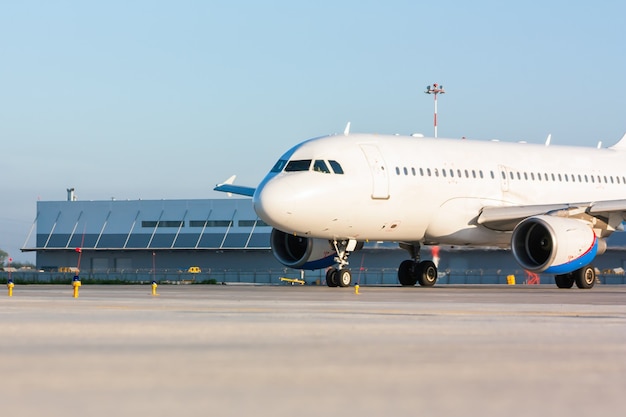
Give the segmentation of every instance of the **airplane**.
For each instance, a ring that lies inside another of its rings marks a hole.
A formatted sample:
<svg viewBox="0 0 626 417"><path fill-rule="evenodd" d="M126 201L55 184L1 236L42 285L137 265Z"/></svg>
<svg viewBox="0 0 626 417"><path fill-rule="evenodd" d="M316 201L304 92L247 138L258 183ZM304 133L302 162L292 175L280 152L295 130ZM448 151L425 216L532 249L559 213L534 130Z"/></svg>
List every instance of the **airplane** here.
<svg viewBox="0 0 626 417"><path fill-rule="evenodd" d="M296 145L283 154L257 187L234 185L234 176L213 189L250 197L258 217L273 228L270 239L273 255L287 267L310 270L326 268L327 286L343 288L352 284L348 256L369 241L396 241L410 256L398 266L398 281L403 286L434 286L438 276L437 266L430 260L421 260L420 250L423 245L443 245L510 248L515 259L523 269L535 273L554 274L557 288L592 288L597 280L591 261L606 251L606 238L613 232L623 230L622 222L626 219L626 133L614 146L598 148L550 145L550 135L545 144L459 139L428 138L421 135L388 135L349 133L349 123L344 132L310 139Z"/></svg>

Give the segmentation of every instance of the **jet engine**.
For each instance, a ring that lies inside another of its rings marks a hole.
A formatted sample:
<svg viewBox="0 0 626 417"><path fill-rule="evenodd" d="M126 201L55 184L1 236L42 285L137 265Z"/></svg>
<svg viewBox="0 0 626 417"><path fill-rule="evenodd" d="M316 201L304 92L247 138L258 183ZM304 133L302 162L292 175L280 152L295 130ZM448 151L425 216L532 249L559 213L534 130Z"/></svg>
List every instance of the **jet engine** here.
<svg viewBox="0 0 626 417"><path fill-rule="evenodd" d="M545 215L538 215L526 219L519 223L514 230L512 236L511 247L516 261L526 270L537 273L567 274L591 263L596 255L602 254L606 249L606 241L598 239L589 224L583 220Z"/></svg>
<svg viewBox="0 0 626 417"><path fill-rule="evenodd" d="M291 268L312 270L325 268L334 264L335 252L328 240L322 239L315 239L289 234L273 228L270 239L272 252L278 261L284 265Z"/></svg>

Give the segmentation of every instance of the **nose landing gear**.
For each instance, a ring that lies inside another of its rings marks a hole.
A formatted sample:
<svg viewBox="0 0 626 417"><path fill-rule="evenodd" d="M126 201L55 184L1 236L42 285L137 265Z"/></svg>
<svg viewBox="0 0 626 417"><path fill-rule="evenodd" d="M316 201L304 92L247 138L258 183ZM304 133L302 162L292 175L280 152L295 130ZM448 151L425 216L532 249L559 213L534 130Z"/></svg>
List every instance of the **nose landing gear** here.
<svg viewBox="0 0 626 417"><path fill-rule="evenodd" d="M337 254L335 261L338 265L338 267L329 269L326 273L326 282L329 287L347 287L351 285L352 278L350 269L347 268L348 262L348 257L352 251L361 249L363 243L352 239L346 240L339 241L335 240L331 242Z"/></svg>

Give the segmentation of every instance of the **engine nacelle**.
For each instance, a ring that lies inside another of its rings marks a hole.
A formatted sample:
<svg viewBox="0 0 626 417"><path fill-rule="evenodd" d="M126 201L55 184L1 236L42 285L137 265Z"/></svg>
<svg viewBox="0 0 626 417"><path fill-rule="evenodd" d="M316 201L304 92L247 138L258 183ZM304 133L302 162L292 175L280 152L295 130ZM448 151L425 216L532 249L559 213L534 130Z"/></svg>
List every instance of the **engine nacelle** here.
<svg viewBox="0 0 626 417"><path fill-rule="evenodd" d="M335 252L328 240L322 239L315 239L289 234L273 228L270 239L272 252L278 261L284 265L291 268L312 270L325 268L334 264Z"/></svg>
<svg viewBox="0 0 626 417"><path fill-rule="evenodd" d="M545 215L540 215L528 218L519 223L514 230L512 236L511 247L516 261L526 270L537 273L543 272L557 274L565 274L583 267L591 263L596 255L603 253L606 248L605 240L598 239L589 224L581 220Z"/></svg>

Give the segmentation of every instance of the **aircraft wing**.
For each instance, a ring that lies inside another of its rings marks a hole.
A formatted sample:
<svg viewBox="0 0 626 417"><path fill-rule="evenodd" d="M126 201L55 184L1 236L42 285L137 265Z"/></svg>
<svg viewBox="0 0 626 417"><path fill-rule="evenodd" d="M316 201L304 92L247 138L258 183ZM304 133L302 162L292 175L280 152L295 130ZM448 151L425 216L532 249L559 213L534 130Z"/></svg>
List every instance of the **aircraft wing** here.
<svg viewBox="0 0 626 417"><path fill-rule="evenodd" d="M481 211L477 219L477 223L493 230L504 231L512 231L518 223L528 217L539 215L553 215L561 217L583 218L596 218L609 225L610 228L617 229L622 222L626 219L626 200L610 200L594 202L561 204L535 205L496 207L484 207Z"/></svg>
<svg viewBox="0 0 626 417"><path fill-rule="evenodd" d="M230 196L233 194L241 195L251 197L253 196L256 189L253 187L242 186L234 185L233 183L236 177L237 176L233 175L221 184L217 184L214 189L215 191L226 192Z"/></svg>

